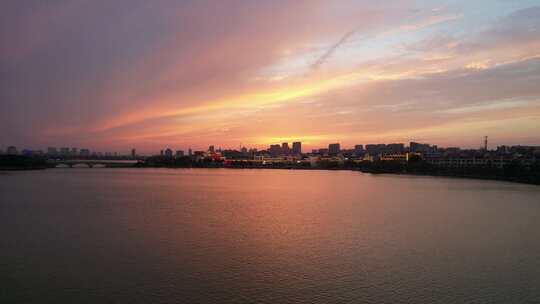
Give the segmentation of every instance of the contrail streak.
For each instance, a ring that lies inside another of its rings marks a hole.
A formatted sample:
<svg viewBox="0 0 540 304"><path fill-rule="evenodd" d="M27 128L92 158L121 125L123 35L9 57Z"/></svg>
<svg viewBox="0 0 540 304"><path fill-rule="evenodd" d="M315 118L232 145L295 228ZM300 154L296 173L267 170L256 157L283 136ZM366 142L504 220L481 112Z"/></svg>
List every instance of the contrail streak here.
<svg viewBox="0 0 540 304"><path fill-rule="evenodd" d="M349 37L353 35L357 30L358 29L355 29L348 32L343 36L341 38L338 42L333 45L320 57L311 65L311 69L316 69L318 68L327 61L330 56L332 56L335 51L343 44L349 39Z"/></svg>

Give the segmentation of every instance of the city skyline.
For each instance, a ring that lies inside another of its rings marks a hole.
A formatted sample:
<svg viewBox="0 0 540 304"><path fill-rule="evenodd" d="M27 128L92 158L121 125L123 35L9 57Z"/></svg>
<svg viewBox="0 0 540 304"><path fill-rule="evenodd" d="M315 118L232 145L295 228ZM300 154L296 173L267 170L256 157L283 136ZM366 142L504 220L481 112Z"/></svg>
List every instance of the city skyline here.
<svg viewBox="0 0 540 304"><path fill-rule="evenodd" d="M481 148L483 136L490 136L490 145L540 145L540 37L540 7L536 1L398 1L373 3L366 1L263 1L222 3L202 1L171 3L167 1L120 1L101 3L78 0L49 3L6 1L1 12L0 51L0 145L42 150L49 146L87 147L99 151L116 151L127 154L135 147L139 153L152 154L166 148L204 150L208 144L224 148L250 147L265 148L272 144L300 141L305 151L339 142L342 147L381 142L427 142L441 146Z"/></svg>
<svg viewBox="0 0 540 304"><path fill-rule="evenodd" d="M99 151L86 148L70 147L48 147L44 149L28 149L26 146L21 149L15 146L6 146L5 150L0 145L0 154L18 154L60 156L78 156L87 157L91 156L108 157L121 157L130 156L134 158L142 156L165 155L178 157L191 156L193 152L208 152L210 153L228 151L234 151L246 153L250 152L265 152L278 155L335 154L342 152L368 152L369 154L370 149L377 150L384 150L388 149L391 153L402 154L406 152L415 152L418 148L427 151L440 149L449 150L493 151L513 147L518 147L538 149L539 146L523 144L511 145L502 145L490 146L487 135L482 138L482 145L474 148L457 146L442 146L431 143L410 141L405 143L401 142L387 142L357 143L351 146L345 146L338 142L334 142L321 146L306 147L302 141L297 141L293 142L289 146L289 142L273 143L268 146L260 148L251 146L225 147L217 146L212 144L206 146L207 148L182 147L169 145L164 148L149 153L145 152L141 153L135 148L129 148L129 152L107 151Z"/></svg>

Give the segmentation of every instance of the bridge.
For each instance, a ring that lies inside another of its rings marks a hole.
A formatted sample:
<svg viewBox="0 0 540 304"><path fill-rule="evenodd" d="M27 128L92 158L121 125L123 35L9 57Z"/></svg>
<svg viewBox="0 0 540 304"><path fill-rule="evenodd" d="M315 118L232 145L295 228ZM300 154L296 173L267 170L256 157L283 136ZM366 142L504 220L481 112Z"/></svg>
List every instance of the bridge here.
<svg viewBox="0 0 540 304"><path fill-rule="evenodd" d="M91 168L95 167L118 168L122 168L133 167L139 161L135 160L93 160L63 159L49 159L47 162L48 167L53 168L63 168L84 167Z"/></svg>

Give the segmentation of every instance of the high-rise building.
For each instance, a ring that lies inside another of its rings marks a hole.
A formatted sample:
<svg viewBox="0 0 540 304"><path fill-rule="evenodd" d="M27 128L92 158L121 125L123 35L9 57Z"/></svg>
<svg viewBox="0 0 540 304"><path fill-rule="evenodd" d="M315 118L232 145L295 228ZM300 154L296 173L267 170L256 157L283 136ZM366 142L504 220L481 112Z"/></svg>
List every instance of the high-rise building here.
<svg viewBox="0 0 540 304"><path fill-rule="evenodd" d="M17 148L14 146L9 146L7 149L7 154L10 155L14 155L18 154Z"/></svg>
<svg viewBox="0 0 540 304"><path fill-rule="evenodd" d="M292 153L296 155L300 155L302 153L301 142L293 142L292 149Z"/></svg>
<svg viewBox="0 0 540 304"><path fill-rule="evenodd" d="M191 148L189 148L188 151L188 156L190 156L190 158L193 154L193 152Z"/></svg>
<svg viewBox="0 0 540 304"><path fill-rule="evenodd" d="M273 155L271 156L276 156L282 154L282 149L280 145L276 144L277 145L271 145L269 149L268 150L269 154Z"/></svg>
<svg viewBox="0 0 540 304"><path fill-rule="evenodd" d="M173 154L173 151L169 148L168 147L165 151L165 157L172 158Z"/></svg>
<svg viewBox="0 0 540 304"><path fill-rule="evenodd" d="M289 153L290 155L290 151L289 146L287 142L283 142L285 143L282 143L281 149L282 154L288 155Z"/></svg>
<svg viewBox="0 0 540 304"><path fill-rule="evenodd" d="M335 143L333 144L329 144L328 149L328 153L331 155L335 155L339 154L341 150L340 148L340 144L339 143Z"/></svg>
<svg viewBox="0 0 540 304"><path fill-rule="evenodd" d="M137 149L133 148L131 150L131 158L134 159L135 159L137 155L136 154L136 150Z"/></svg>
<svg viewBox="0 0 540 304"><path fill-rule="evenodd" d="M176 152L176 156L177 158L185 156L184 155L184 151L182 150L177 150Z"/></svg>

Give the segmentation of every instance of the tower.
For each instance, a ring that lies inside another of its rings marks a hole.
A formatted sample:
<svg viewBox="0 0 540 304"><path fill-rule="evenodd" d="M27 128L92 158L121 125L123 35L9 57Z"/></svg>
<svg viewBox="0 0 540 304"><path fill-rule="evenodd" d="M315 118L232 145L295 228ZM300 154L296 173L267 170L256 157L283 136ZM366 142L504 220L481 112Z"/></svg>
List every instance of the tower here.
<svg viewBox="0 0 540 304"><path fill-rule="evenodd" d="M488 141L488 136L484 136L484 150L487 151Z"/></svg>

